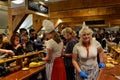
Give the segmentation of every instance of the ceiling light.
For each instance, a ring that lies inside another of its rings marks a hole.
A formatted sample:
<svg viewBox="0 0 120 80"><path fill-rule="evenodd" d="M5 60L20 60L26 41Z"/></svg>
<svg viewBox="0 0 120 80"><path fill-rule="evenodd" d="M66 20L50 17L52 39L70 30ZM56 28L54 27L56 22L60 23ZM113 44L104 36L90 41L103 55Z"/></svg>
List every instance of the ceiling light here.
<svg viewBox="0 0 120 80"><path fill-rule="evenodd" d="M63 21L60 19L58 19L58 23L61 23Z"/></svg>
<svg viewBox="0 0 120 80"><path fill-rule="evenodd" d="M26 1L24 0L13 0L12 3L17 4L21 4Z"/></svg>
<svg viewBox="0 0 120 80"><path fill-rule="evenodd" d="M43 0L47 2L49 0Z"/></svg>

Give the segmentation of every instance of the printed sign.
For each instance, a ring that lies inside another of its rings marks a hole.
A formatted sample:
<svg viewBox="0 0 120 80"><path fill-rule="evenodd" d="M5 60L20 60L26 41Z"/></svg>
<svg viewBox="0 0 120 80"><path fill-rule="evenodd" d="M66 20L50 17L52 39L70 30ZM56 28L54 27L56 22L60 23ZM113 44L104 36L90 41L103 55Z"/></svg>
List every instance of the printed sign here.
<svg viewBox="0 0 120 80"><path fill-rule="evenodd" d="M48 12L48 7L47 6L42 4L39 2L37 2L33 0L28 0L28 9L33 11L38 12L44 14L46 14L47 16Z"/></svg>

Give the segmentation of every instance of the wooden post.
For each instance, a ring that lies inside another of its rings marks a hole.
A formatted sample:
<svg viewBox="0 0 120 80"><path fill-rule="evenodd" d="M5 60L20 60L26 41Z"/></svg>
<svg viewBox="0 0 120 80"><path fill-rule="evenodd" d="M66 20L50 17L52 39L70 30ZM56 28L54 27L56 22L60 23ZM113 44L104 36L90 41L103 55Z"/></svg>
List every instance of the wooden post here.
<svg viewBox="0 0 120 80"><path fill-rule="evenodd" d="M33 27L37 33L42 27L42 21L47 18L39 15L33 14Z"/></svg>

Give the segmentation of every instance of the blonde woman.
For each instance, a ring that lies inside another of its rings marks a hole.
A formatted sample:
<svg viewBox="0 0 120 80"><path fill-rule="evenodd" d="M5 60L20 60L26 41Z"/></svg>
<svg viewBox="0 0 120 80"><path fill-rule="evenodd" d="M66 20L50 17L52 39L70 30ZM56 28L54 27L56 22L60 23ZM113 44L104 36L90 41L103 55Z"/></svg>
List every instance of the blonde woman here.
<svg viewBox="0 0 120 80"><path fill-rule="evenodd" d="M47 80L66 80L66 74L63 60L61 56L63 52L63 43L58 33L56 32L55 32L53 23L52 22L48 20L44 20L43 23L43 27L45 31L46 37L46 38L50 39L47 41L46 48L46 53L47 53L46 57L45 57L41 59L47 62L46 65L46 72Z"/></svg>
<svg viewBox="0 0 120 80"><path fill-rule="evenodd" d="M93 39L92 38L93 31L87 26L84 24L82 29L81 29L79 33L80 39L79 43L77 43L74 47L73 51L72 62L76 70L75 76L75 80L97 80L97 77L99 73L99 67L102 68L106 67L105 66L105 64L103 62L103 49L100 44L100 43ZM97 54L101 55L100 56L100 62L98 65L97 58Z"/></svg>
<svg viewBox="0 0 120 80"><path fill-rule="evenodd" d="M76 34L74 30L72 30L72 28L67 27L62 30L62 34L65 38L67 41L65 42L67 42L65 46L65 50L63 55L64 57L65 69L66 67L67 80L74 80L74 68L72 64L72 53L74 45L77 43L76 36Z"/></svg>

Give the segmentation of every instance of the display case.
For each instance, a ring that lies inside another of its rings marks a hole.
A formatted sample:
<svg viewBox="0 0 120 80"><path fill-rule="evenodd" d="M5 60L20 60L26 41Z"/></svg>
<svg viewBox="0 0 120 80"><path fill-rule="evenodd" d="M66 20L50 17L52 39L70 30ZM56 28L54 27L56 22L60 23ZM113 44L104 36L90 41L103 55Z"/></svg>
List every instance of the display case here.
<svg viewBox="0 0 120 80"><path fill-rule="evenodd" d="M22 75L24 78L29 77L35 73L36 73L45 68L44 64L46 63L42 61L39 61L39 58L44 57L43 52L44 54L44 50L42 50L40 51L33 52L25 53L22 55L15 56L7 58L0 59L0 65L7 64L3 66L5 67L3 68L7 68L9 72L8 72L6 76L6 74L2 75L1 74L0 80L4 80L5 78L5 80L9 79L9 76L10 78L12 74L12 77L16 76L16 74L20 73L20 75ZM26 73L25 75L24 70L25 71L31 72L30 73ZM33 63L32 66L31 68L31 63ZM32 71L32 72L29 71L33 70ZM24 75L21 74L23 74L24 72ZM20 80L22 80L21 78Z"/></svg>
<svg viewBox="0 0 120 80"><path fill-rule="evenodd" d="M111 55L113 56L111 57L119 62L120 62L120 43L119 45L109 46L109 50Z"/></svg>

